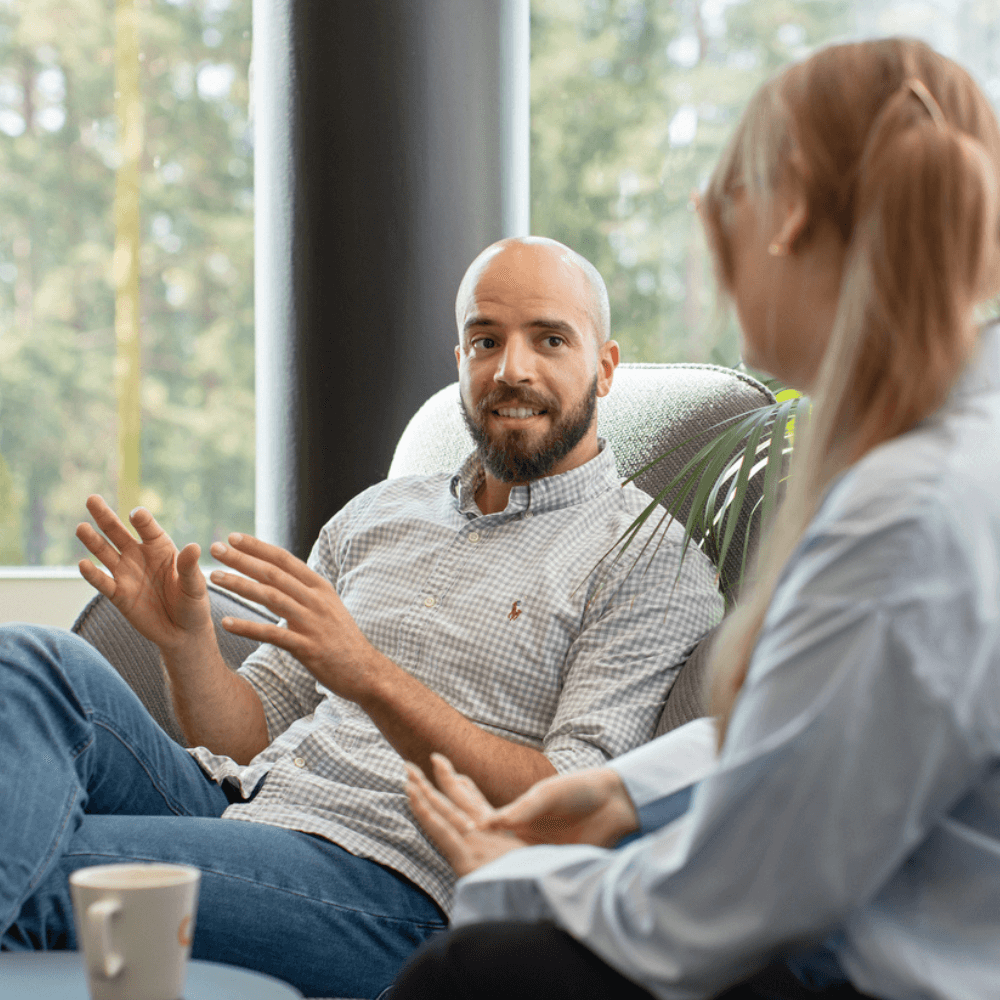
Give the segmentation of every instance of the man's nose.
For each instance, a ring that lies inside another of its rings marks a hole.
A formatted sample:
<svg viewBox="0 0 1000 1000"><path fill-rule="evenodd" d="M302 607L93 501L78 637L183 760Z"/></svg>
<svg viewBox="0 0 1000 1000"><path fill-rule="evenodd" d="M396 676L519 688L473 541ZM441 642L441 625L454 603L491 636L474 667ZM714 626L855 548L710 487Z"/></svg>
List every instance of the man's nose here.
<svg viewBox="0 0 1000 1000"><path fill-rule="evenodd" d="M505 345L494 377L496 382L510 385L531 382L534 376L534 354L529 345L519 338L509 338Z"/></svg>

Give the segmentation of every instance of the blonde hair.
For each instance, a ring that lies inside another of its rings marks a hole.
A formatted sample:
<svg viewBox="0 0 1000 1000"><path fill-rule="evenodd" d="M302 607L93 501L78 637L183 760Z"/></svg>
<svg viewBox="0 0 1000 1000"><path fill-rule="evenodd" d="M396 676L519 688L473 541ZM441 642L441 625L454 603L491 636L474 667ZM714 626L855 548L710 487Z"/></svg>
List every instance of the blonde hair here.
<svg viewBox="0 0 1000 1000"><path fill-rule="evenodd" d="M744 599L723 624L712 650L707 695L710 712L719 718L720 745L779 576L834 477L878 445L905 432L941 405L968 359L977 338L971 307L1000 291L1000 213L996 189L1000 171L1000 129L990 106L966 71L917 40L889 39L828 47L764 84L750 103L712 177L702 207L721 287L731 288L733 267L729 230L733 191L742 186L749 197L765 202L791 174L806 192L810 223L797 245L808 242L812 223L833 223L847 248L836 317L812 392L812 416L798 436L786 496L763 545L755 578Z"/></svg>

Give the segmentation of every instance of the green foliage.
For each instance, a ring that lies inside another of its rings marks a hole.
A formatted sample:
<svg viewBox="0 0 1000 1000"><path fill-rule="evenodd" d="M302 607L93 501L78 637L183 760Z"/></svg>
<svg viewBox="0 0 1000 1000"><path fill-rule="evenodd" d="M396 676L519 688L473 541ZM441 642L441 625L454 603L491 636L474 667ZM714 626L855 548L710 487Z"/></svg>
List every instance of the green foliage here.
<svg viewBox="0 0 1000 1000"><path fill-rule="evenodd" d="M613 331L627 361L710 361L730 365L738 361L737 325L716 311L710 262L698 220L690 205L690 194L705 183L747 99L757 85L787 61L849 29L853 0L772 0L696 2L692 0L532 0L531 231L559 239L588 257L605 277L611 298Z"/></svg>
<svg viewBox="0 0 1000 1000"><path fill-rule="evenodd" d="M657 531L643 545L653 544L661 528L676 519L684 524L681 563L690 543L706 551L722 575L740 517L751 496L757 497L747 516L759 526L770 522L779 500L792 449L792 429L799 410L809 402L795 391L783 390L775 403L767 404L704 429L697 439L706 441L668 484L661 490L622 536L615 558L621 558L647 520L658 516ZM748 565L750 532L744 534L736 578L720 581L730 600L736 596ZM690 444L690 440L681 442L637 471L631 478L637 478L673 452ZM689 502L690 508L685 518L682 513Z"/></svg>
<svg viewBox="0 0 1000 1000"><path fill-rule="evenodd" d="M21 547L21 530L19 514L20 503L16 493L14 482L5 460L0 455L0 564L20 564L23 560L23 553Z"/></svg>
<svg viewBox="0 0 1000 1000"><path fill-rule="evenodd" d="M73 536L87 493L100 492L113 503L117 488L114 382L114 305L110 274L113 240L112 204L116 161L113 92L114 0L0 0L0 451L9 463L17 506L7 524L20 523L19 545L0 545L0 562L74 563L83 553ZM181 543L196 539L203 547L230 530L253 531L253 287L252 150L248 122L251 0L138 0L146 138L142 170L142 500Z"/></svg>
<svg viewBox="0 0 1000 1000"><path fill-rule="evenodd" d="M733 317L713 306L714 286L709 257L689 195L704 186L747 100L759 84L791 60L802 58L815 48L848 37L895 34L917 35L967 67L997 107L1000 103L1000 15L995 0L963 0L944 13L940 4L892 0L531 0L531 231L558 239L587 256L606 278L612 306L612 331L628 361L737 363L738 331ZM776 402L727 425L706 430L707 443L657 499L677 518L688 498L694 500L685 524L686 543L704 547L718 566L724 562L752 480L762 476L763 494L752 516L769 518L792 445L800 396L784 390ZM625 536L626 547L642 523L664 512L652 503Z"/></svg>

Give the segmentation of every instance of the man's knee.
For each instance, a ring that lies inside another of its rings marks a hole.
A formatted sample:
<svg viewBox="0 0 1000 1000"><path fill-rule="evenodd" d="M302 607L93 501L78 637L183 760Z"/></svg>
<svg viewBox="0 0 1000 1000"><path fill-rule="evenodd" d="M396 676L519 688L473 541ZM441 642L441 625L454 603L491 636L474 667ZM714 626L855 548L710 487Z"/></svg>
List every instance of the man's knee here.
<svg viewBox="0 0 1000 1000"><path fill-rule="evenodd" d="M66 630L25 623L0 625L0 674L4 687L8 690L15 686L40 690L47 696L54 696L75 701L96 681L120 683L118 674L96 649L83 639Z"/></svg>
<svg viewBox="0 0 1000 1000"><path fill-rule="evenodd" d="M78 636L64 629L28 623L15 622L0 625L0 663L9 664L25 662L31 664L47 661L59 662L74 651L86 655L86 651L96 653L93 647Z"/></svg>

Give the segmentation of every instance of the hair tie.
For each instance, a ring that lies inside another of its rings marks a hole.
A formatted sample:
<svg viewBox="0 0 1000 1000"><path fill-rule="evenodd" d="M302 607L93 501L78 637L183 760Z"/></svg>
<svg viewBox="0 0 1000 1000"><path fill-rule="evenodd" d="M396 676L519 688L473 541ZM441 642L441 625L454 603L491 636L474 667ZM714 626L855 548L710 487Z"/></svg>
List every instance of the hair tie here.
<svg viewBox="0 0 1000 1000"><path fill-rule="evenodd" d="M923 105L936 126L943 128L947 127L947 122L939 104L922 80L911 76L904 81L904 87L908 87Z"/></svg>

